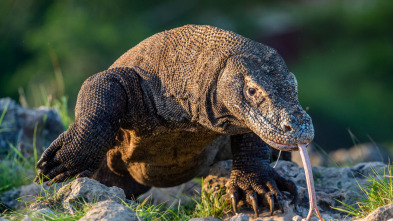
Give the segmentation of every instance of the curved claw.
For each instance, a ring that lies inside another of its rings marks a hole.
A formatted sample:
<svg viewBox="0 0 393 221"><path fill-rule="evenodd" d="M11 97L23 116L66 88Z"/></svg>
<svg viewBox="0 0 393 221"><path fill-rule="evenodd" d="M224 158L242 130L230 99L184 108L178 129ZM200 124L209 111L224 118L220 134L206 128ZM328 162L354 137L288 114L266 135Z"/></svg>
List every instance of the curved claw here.
<svg viewBox="0 0 393 221"><path fill-rule="evenodd" d="M254 196L254 194L252 195L250 195L249 198L252 204L253 209L255 214L255 217L258 217L259 216L258 211L258 206L257 197Z"/></svg>
<svg viewBox="0 0 393 221"><path fill-rule="evenodd" d="M35 183L39 183L42 182L42 183L46 181L46 179L41 170L39 170L37 175L36 176L34 180Z"/></svg>
<svg viewBox="0 0 393 221"><path fill-rule="evenodd" d="M78 170L76 169L70 171L66 171L58 175L51 180L50 181L47 185L49 185L49 186L55 183L63 182L66 181L77 174Z"/></svg>
<svg viewBox="0 0 393 221"><path fill-rule="evenodd" d="M269 205L270 209L270 216L272 216L274 212L274 197L273 193L269 193L265 195L266 197L266 199Z"/></svg>
<svg viewBox="0 0 393 221"><path fill-rule="evenodd" d="M41 156L41 157L37 163L36 162L35 168L38 169L42 169L42 164L47 161L48 161L48 159L52 158L62 146L62 137L64 136L65 132L62 133L64 134L62 134L45 150Z"/></svg>
<svg viewBox="0 0 393 221"><path fill-rule="evenodd" d="M88 177L92 176L94 172L90 170L86 170L82 172L77 175L76 178Z"/></svg>
<svg viewBox="0 0 393 221"><path fill-rule="evenodd" d="M237 205L237 200L235 196L235 194L231 194L231 198L232 202L233 210L235 214L238 214Z"/></svg>

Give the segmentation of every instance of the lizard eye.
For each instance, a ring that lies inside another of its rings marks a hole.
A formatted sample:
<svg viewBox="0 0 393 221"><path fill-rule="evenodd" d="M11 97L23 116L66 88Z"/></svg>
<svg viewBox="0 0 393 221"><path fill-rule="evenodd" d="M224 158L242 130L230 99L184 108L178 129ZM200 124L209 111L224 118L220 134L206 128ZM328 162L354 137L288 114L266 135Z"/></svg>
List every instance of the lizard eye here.
<svg viewBox="0 0 393 221"><path fill-rule="evenodd" d="M249 88L248 91L249 95L251 96L255 95L256 91L256 89L254 88Z"/></svg>

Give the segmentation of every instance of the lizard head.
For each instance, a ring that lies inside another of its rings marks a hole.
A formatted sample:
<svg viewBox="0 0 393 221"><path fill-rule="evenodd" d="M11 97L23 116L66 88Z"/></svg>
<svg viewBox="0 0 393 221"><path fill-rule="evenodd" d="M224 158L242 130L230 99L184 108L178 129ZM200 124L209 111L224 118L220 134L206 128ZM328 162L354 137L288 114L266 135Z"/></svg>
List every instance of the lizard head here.
<svg viewBox="0 0 393 221"><path fill-rule="evenodd" d="M297 144L302 144L312 142L314 135L314 131L312 121L310 117L302 108L298 100L297 81L293 73L289 72L283 59L278 55L274 49L268 47L263 50L264 53L257 53L250 55L240 55L229 58L226 65L219 78L217 85L217 91L220 99L236 119L242 122L243 125L250 129L269 145L277 149L287 151L297 150Z"/></svg>

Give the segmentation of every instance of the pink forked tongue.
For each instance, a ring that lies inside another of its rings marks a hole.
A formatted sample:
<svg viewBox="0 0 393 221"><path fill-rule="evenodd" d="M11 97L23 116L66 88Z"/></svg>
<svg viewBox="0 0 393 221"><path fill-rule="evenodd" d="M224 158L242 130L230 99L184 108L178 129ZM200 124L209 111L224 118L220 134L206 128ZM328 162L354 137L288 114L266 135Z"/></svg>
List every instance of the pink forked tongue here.
<svg viewBox="0 0 393 221"><path fill-rule="evenodd" d="M303 164L306 178L308 192L309 198L309 212L306 219L309 221L314 211L314 209L321 221L321 216L316 203L316 197L314 185L314 181L311 168L311 164L309 158L308 153L306 148L307 144L298 144L299 149Z"/></svg>

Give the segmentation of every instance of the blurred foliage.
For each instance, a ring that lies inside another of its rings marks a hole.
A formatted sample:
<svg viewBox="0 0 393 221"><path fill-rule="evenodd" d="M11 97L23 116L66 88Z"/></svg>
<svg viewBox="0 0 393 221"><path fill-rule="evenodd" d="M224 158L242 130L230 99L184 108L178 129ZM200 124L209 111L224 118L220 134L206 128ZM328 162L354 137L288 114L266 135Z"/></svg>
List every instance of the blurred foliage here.
<svg viewBox="0 0 393 221"><path fill-rule="evenodd" d="M43 104L39 91L45 91L58 101L66 94L69 98L69 107L74 108L77 94L83 82L88 76L106 69L124 52L145 38L157 32L191 23L196 24L208 24L231 30L255 40L272 46L277 49L287 61L290 70L296 74L299 84L299 99L304 107L308 107L316 128L316 142L327 148L335 148L351 145L351 138L346 130L351 129L362 141L368 141L367 135L380 142L392 142L393 126L393 91L391 87L393 83L393 2L384 0L306 1L244 1L228 0L209 1L205 0L173 1L128 1L124 0L110 1L85 1L69 0L65 1L1 0L0 5L0 89L0 97L8 96L18 100L20 93L24 93L29 107Z"/></svg>

